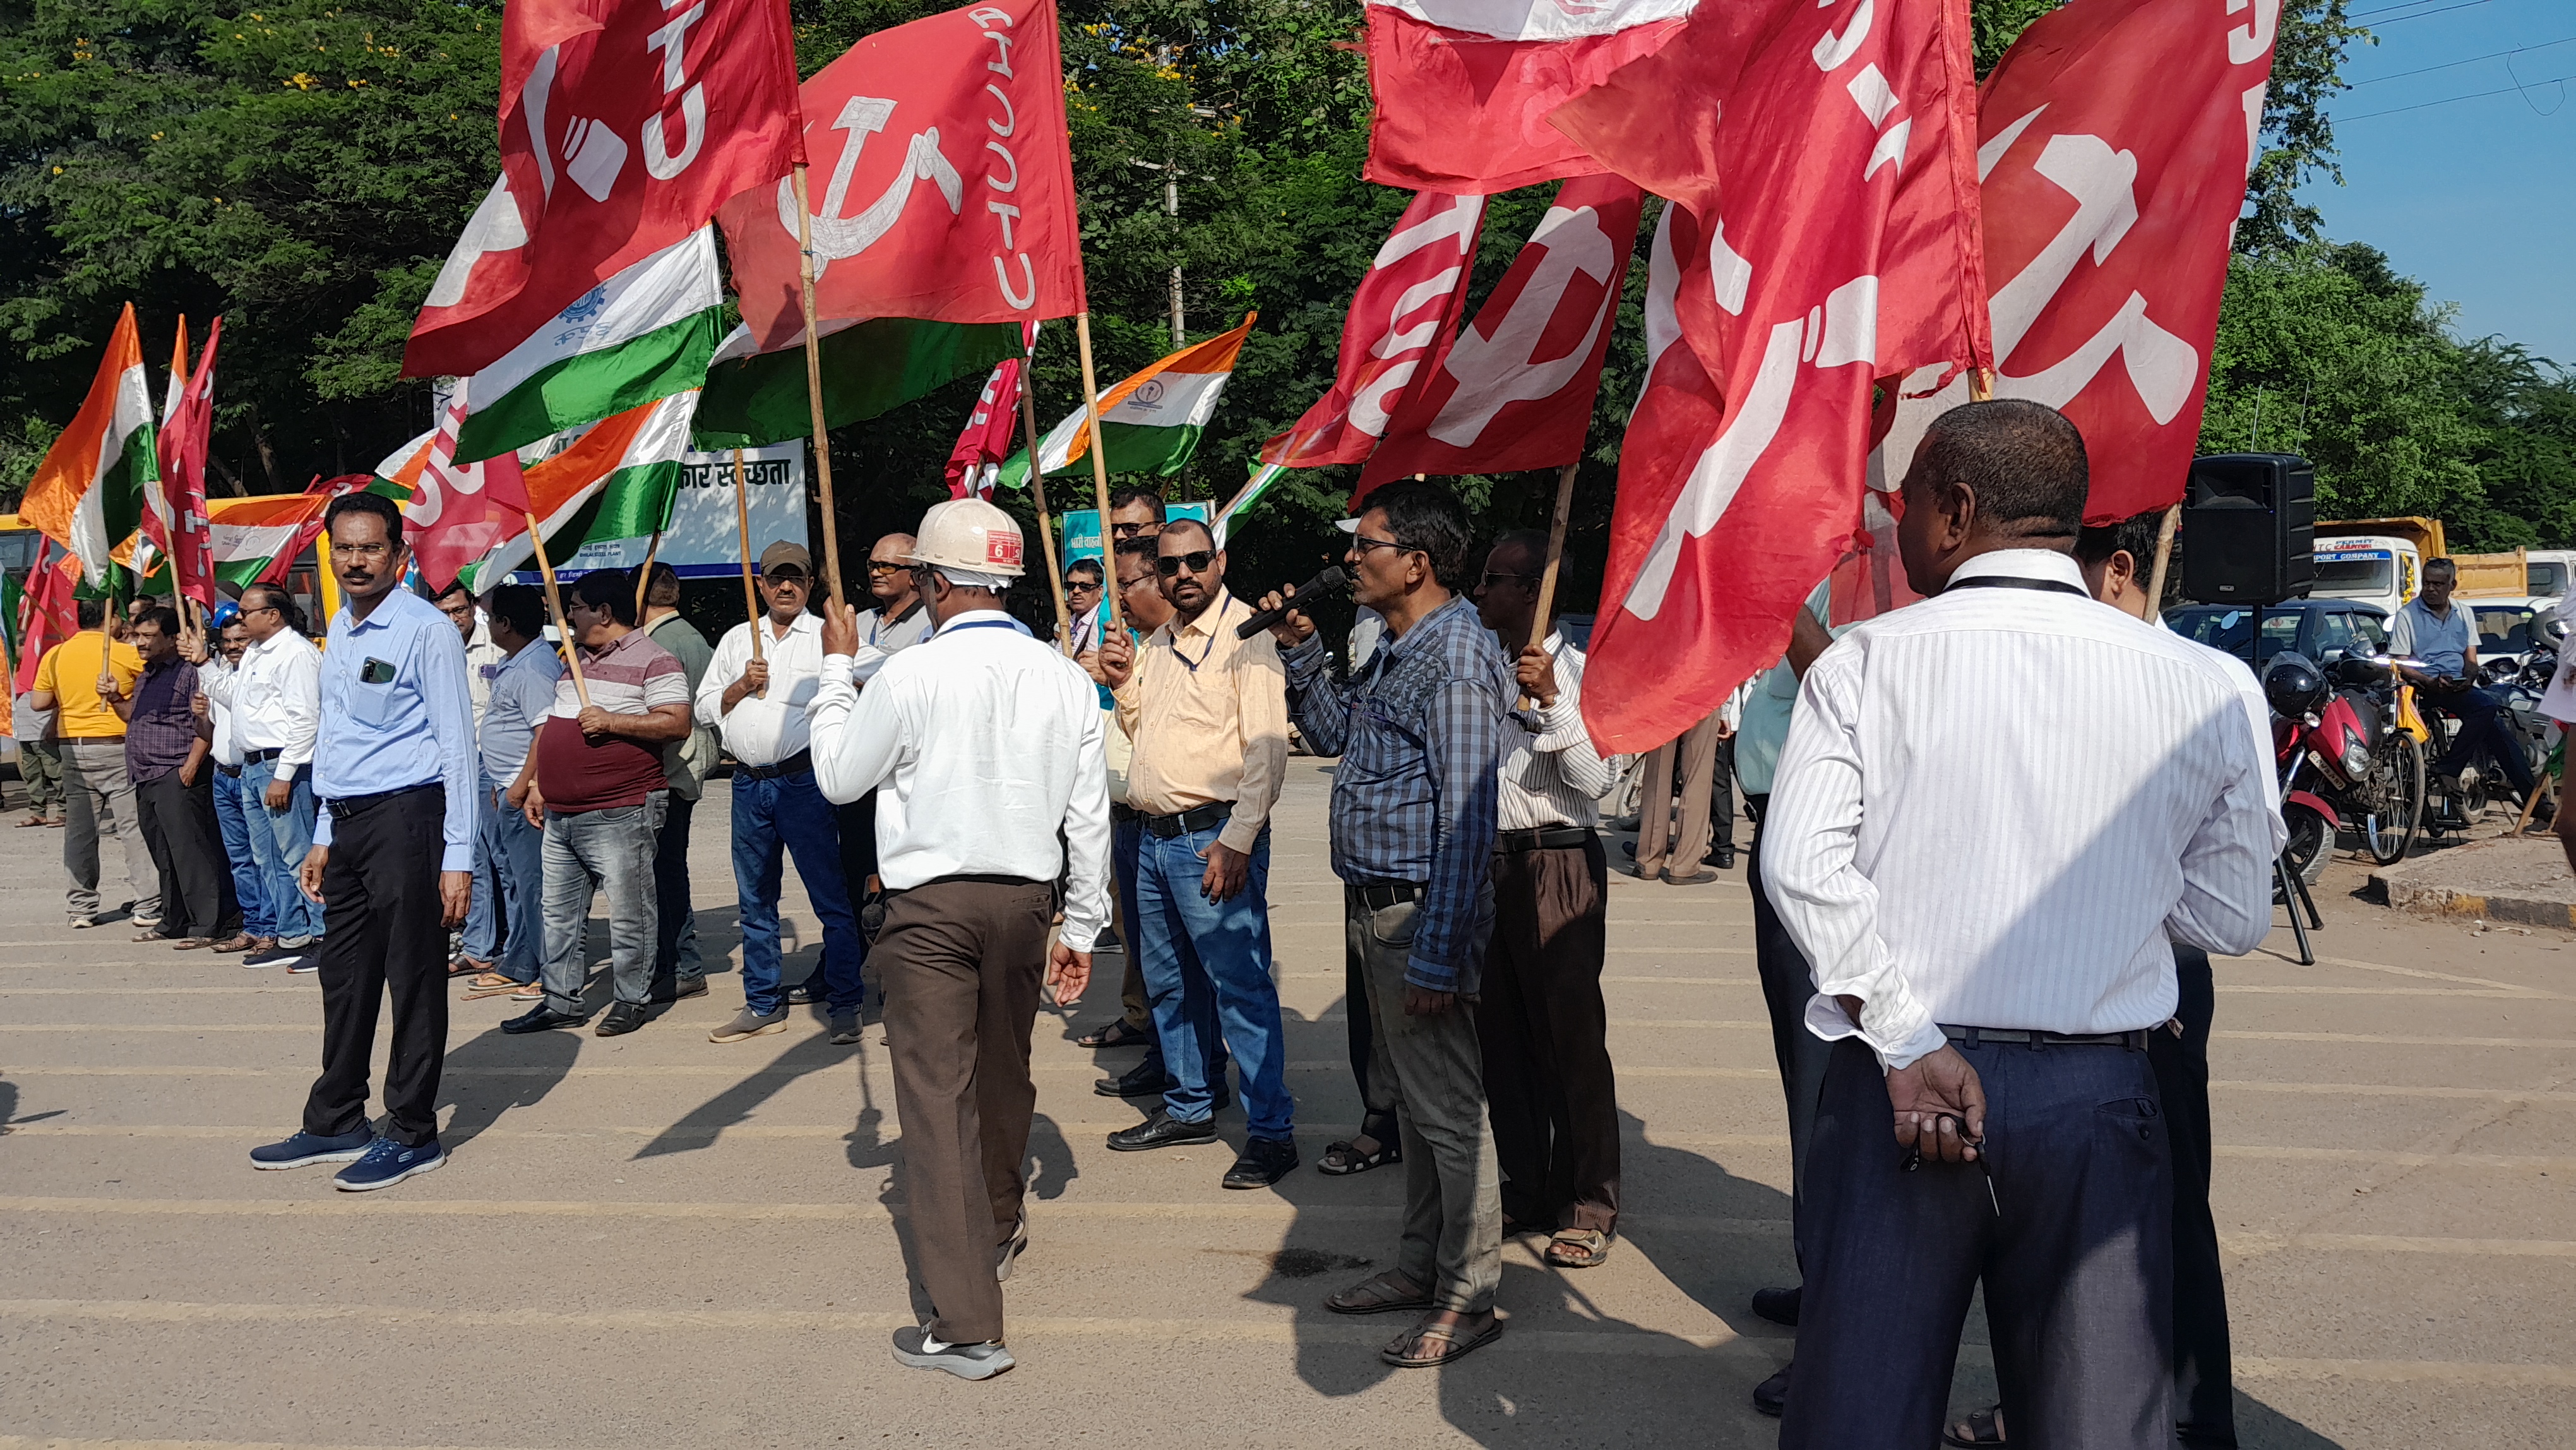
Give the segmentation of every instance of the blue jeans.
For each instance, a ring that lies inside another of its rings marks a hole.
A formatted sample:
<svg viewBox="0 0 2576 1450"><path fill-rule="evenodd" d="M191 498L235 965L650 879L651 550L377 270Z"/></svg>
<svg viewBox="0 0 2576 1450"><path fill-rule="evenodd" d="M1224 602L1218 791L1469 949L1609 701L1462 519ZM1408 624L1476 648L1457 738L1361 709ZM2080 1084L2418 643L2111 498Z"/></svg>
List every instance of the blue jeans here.
<svg viewBox="0 0 2576 1450"><path fill-rule="evenodd" d="M1292 1140L1293 1104L1284 1082L1284 1041L1272 960L1266 893L1269 836L1266 828L1252 850L1245 889L1223 904L1209 901L1200 888L1207 862L1201 854L1217 839L1219 826L1166 838L1145 831L1138 842L1135 929L1157 1033L1174 1086L1165 1094L1166 1111L1178 1122L1206 1121L1213 1109L1210 1063L1230 1047L1238 1065L1250 1137L1279 1141Z"/></svg>
<svg viewBox="0 0 2576 1450"><path fill-rule="evenodd" d="M295 876L311 847L317 812L309 765L298 768L288 809L282 812L267 809L264 798L275 773L275 760L247 762L238 783L246 804L245 817L255 869L265 878L279 944L305 947L325 934L322 908L303 895Z"/></svg>
<svg viewBox="0 0 2576 1450"><path fill-rule="evenodd" d="M2490 754L2519 797L2529 795L2534 783L2520 744L2501 720L2499 698L2481 687L2449 694L2420 692L2419 700L2459 721L2450 751L2431 768L2436 775L2455 775L2460 768L2475 763L2482 754Z"/></svg>
<svg viewBox="0 0 2576 1450"><path fill-rule="evenodd" d="M216 816L241 912L243 933L254 938L275 937L275 913L267 877L261 872L253 856L248 813L262 809L256 798L248 795L241 775L226 775L219 768L214 774L213 789Z"/></svg>
<svg viewBox="0 0 2576 1450"><path fill-rule="evenodd" d="M864 993L862 970L866 950L857 928L842 862L836 814L809 771L761 780L737 771L731 789L732 858L738 889L738 920L743 952L742 976L747 1009L764 1018L780 1010L782 999L779 911L784 856L791 853L824 932L822 968L828 1012L835 1017L859 1013Z"/></svg>
<svg viewBox="0 0 2576 1450"><path fill-rule="evenodd" d="M476 960L490 962L497 973L523 983L536 981L546 952L543 913L543 830L528 824L523 813L508 806L491 777L481 777L485 808L478 813L475 858L474 903L479 915L469 914L463 952Z"/></svg>
<svg viewBox="0 0 2576 1450"><path fill-rule="evenodd" d="M604 895L610 932L612 992L615 1002L641 1007L648 1002L657 922L653 859L667 792L653 791L644 804L572 813L547 811L542 847L546 956L542 971L547 1007L561 1014L586 1015L582 997L588 972L582 951L593 893Z"/></svg>

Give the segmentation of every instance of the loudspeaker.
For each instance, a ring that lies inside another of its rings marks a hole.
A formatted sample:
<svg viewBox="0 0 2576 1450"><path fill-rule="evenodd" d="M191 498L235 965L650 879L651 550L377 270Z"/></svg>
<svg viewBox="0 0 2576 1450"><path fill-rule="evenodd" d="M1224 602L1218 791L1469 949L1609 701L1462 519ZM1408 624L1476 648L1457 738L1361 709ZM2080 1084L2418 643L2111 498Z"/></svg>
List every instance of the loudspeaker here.
<svg viewBox="0 0 2576 1450"><path fill-rule="evenodd" d="M2212 603L2272 604L2308 594L2313 582L2314 467L2302 457L2277 454L2232 454L2199 457L2193 463L2181 516L2183 593L2190 600Z"/></svg>

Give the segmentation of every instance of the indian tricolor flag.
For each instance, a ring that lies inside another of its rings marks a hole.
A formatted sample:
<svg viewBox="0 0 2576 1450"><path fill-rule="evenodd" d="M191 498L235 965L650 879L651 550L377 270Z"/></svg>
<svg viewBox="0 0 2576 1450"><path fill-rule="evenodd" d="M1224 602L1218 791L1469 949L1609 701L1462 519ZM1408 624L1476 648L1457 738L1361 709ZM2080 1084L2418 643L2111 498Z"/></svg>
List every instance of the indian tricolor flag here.
<svg viewBox="0 0 2576 1450"><path fill-rule="evenodd" d="M213 571L227 593L237 597L243 586L266 579L275 583L319 533L323 515L334 494L269 495L208 501Z"/></svg>
<svg viewBox="0 0 2576 1450"><path fill-rule="evenodd" d="M1236 329L1169 355L1100 394L1099 405L1107 472L1172 475L1188 463L1229 379L1241 347L1258 314L1248 314ZM1052 476L1087 464L1090 441L1085 410L1077 409L1047 433L1038 448L1043 473ZM1025 488L1030 461L1025 448L1000 467L1000 483Z"/></svg>
<svg viewBox="0 0 2576 1450"><path fill-rule="evenodd" d="M113 550L135 532L141 520L143 485L158 478L154 410L142 357L134 309L129 302L121 313L86 401L38 466L19 511L21 518L81 560L85 581L94 588L104 581Z"/></svg>
<svg viewBox="0 0 2576 1450"><path fill-rule="evenodd" d="M724 302L712 227L702 227L685 239L616 273L496 362L471 377L465 390L470 405L453 456L467 462L493 457L549 436L703 386L719 340Z"/></svg>
<svg viewBox="0 0 2576 1450"><path fill-rule="evenodd" d="M560 453L524 468L524 484L546 540L548 561L561 563L588 546L649 537L669 525L699 393L692 389L601 420ZM524 526L459 571L457 578L478 595L501 583L504 576L531 563L535 554Z"/></svg>

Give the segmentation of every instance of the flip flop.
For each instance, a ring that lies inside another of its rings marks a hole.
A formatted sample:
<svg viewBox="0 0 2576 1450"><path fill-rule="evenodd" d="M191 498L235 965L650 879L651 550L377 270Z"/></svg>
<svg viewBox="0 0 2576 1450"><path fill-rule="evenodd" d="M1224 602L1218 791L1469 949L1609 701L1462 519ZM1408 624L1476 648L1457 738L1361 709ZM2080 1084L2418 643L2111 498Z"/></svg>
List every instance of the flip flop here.
<svg viewBox="0 0 2576 1450"><path fill-rule="evenodd" d="M1353 1316L1403 1311L1416 1312L1430 1310L1433 1306L1428 1294L1414 1294L1407 1297L1390 1297L1398 1292L1393 1271L1386 1271L1329 1296L1324 1305L1333 1312Z"/></svg>
<svg viewBox="0 0 2576 1450"><path fill-rule="evenodd" d="M1553 1233L1542 1256L1549 1265L1568 1268L1585 1268L1597 1266L1607 1260L1610 1236L1603 1231L1578 1228L1564 1228Z"/></svg>
<svg viewBox="0 0 2576 1450"><path fill-rule="evenodd" d="M462 1000L471 1000L515 992L525 985L494 972L485 972L466 982Z"/></svg>
<svg viewBox="0 0 2576 1450"><path fill-rule="evenodd" d="M1971 1433L1967 1439L1956 1434L1957 1424L1945 1427L1943 1438L1945 1445L1959 1447L1963 1450L1991 1450L2006 1445L2007 1441L1997 1422L2000 1405L1969 1412L1962 1421Z"/></svg>
<svg viewBox="0 0 2576 1450"><path fill-rule="evenodd" d="M1380 1351L1381 1362L1400 1368L1435 1368L1459 1359L1499 1337L1503 1329L1501 1315L1492 1316L1485 1327L1471 1338L1460 1338L1460 1325L1421 1325L1401 1336ZM1440 1340L1451 1347L1434 1356L1398 1352L1400 1347L1419 1347L1422 1341Z"/></svg>
<svg viewBox="0 0 2576 1450"><path fill-rule="evenodd" d="M460 953L451 959L447 972L448 978L467 977L490 972L491 963L477 961Z"/></svg>

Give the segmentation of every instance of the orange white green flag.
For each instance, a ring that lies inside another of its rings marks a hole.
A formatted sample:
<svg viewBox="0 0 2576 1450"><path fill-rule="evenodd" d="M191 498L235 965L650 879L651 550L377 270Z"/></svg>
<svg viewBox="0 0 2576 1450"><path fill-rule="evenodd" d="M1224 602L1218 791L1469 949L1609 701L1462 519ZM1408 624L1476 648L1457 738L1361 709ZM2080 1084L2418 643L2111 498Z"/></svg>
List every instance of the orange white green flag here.
<svg viewBox="0 0 2576 1450"><path fill-rule="evenodd" d="M86 401L41 461L25 493L19 516L80 560L85 583L95 587L106 580L113 550L135 533L141 519L144 485L158 478L155 417L132 304L126 304L113 332Z"/></svg>

